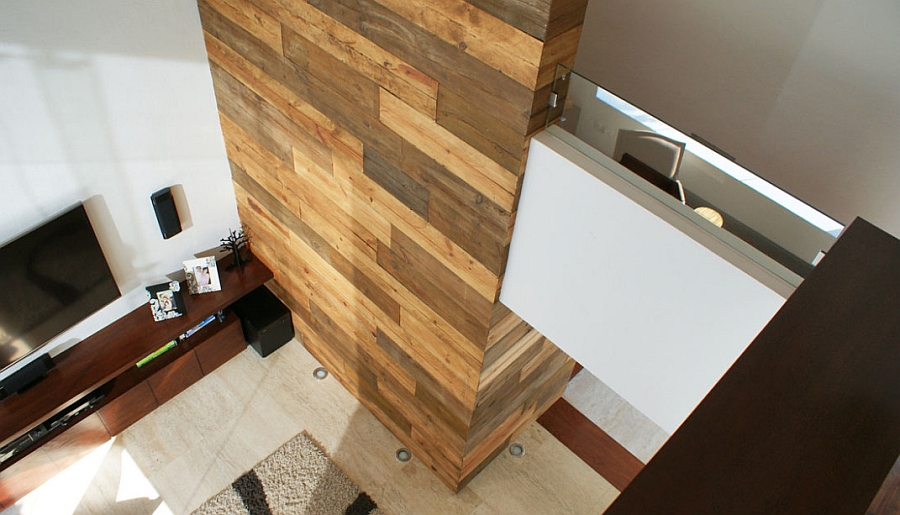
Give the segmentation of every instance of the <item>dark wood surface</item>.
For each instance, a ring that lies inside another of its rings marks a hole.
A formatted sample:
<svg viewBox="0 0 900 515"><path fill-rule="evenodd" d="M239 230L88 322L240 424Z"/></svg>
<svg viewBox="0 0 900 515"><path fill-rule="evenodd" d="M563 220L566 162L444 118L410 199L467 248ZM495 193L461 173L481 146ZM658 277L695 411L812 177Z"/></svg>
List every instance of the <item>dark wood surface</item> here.
<svg viewBox="0 0 900 515"><path fill-rule="evenodd" d="M200 365L194 352L189 352L170 363L166 367L149 377L147 381L159 406L170 400L182 391L203 377Z"/></svg>
<svg viewBox="0 0 900 515"><path fill-rule="evenodd" d="M891 485L889 474L900 452L900 241L858 218L676 433L606 512L607 515L691 514L865 514L882 485ZM888 502L882 510L875 504L869 514L895 513Z"/></svg>
<svg viewBox="0 0 900 515"><path fill-rule="evenodd" d="M206 341L194 348L204 376L208 374L241 352L246 346L239 320L233 313L229 313L224 322L222 327Z"/></svg>
<svg viewBox="0 0 900 515"><path fill-rule="evenodd" d="M898 458L869 507L866 513L868 515L893 514L900 513L900 458Z"/></svg>
<svg viewBox="0 0 900 515"><path fill-rule="evenodd" d="M109 433L114 437L158 407L158 403L147 381L141 381L130 389L108 402L98 410L99 417L103 422Z"/></svg>
<svg viewBox="0 0 900 515"><path fill-rule="evenodd" d="M39 453L32 453L0 473L0 506L9 507L57 473L78 461L109 439L110 435L96 414L91 414L69 428L46 445L42 446Z"/></svg>
<svg viewBox="0 0 900 515"><path fill-rule="evenodd" d="M559 399L537 420L542 426L582 460L620 491L626 488L643 467L643 463L564 399Z"/></svg>
<svg viewBox="0 0 900 515"><path fill-rule="evenodd" d="M236 300L272 278L272 272L256 258L246 265L243 275L233 271L225 271L224 266L219 267L222 291L193 296L183 291L187 315L162 322L154 322L147 305L143 305L53 359L56 365L42 381L21 395L13 395L0 402L0 445L5 444L59 411L72 402L110 381L134 366L136 362L195 325L207 316L225 308Z"/></svg>

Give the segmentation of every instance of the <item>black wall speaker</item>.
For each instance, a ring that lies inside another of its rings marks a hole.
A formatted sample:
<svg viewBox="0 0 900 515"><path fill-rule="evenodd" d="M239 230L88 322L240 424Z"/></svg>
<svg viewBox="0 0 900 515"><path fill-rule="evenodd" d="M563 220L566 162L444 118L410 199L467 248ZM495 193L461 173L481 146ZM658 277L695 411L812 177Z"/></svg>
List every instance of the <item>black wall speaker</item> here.
<svg viewBox="0 0 900 515"><path fill-rule="evenodd" d="M171 190L171 188L165 188L152 194L150 198L152 203L163 238L167 239L181 232L182 228Z"/></svg>

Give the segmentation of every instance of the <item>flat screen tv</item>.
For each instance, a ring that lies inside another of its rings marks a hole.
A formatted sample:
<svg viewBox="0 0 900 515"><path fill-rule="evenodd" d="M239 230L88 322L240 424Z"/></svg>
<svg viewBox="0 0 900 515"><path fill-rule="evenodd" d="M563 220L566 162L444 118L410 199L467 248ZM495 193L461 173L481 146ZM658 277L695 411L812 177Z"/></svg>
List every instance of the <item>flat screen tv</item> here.
<svg viewBox="0 0 900 515"><path fill-rule="evenodd" d="M0 371L29 355L63 332L121 296L83 205L79 203L74 207L0 247Z"/></svg>

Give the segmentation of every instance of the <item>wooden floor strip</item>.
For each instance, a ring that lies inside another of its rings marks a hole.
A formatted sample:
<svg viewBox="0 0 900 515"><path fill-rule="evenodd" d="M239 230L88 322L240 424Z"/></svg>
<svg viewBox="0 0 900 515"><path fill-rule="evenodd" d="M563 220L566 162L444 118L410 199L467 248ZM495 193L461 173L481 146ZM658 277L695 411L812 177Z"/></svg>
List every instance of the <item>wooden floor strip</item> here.
<svg viewBox="0 0 900 515"><path fill-rule="evenodd" d="M643 463L564 399L560 399L539 418L538 422L580 458L608 481L621 492L643 468Z"/></svg>

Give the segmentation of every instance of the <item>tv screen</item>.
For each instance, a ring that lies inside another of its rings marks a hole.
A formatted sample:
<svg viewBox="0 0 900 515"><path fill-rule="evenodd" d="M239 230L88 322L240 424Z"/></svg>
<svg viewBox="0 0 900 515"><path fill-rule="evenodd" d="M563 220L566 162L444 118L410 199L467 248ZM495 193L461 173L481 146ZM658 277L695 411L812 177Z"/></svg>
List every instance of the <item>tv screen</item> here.
<svg viewBox="0 0 900 515"><path fill-rule="evenodd" d="M121 295L82 204L77 206L0 247L0 345L0 372L33 352L64 331L83 320Z"/></svg>

